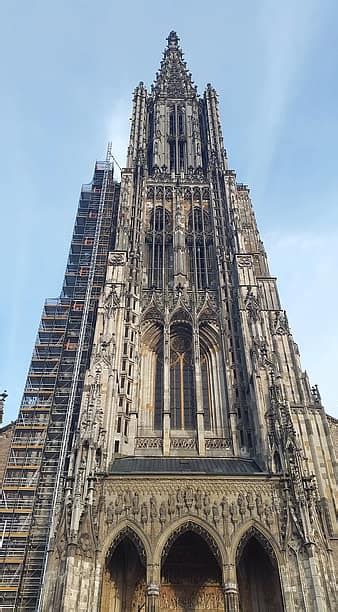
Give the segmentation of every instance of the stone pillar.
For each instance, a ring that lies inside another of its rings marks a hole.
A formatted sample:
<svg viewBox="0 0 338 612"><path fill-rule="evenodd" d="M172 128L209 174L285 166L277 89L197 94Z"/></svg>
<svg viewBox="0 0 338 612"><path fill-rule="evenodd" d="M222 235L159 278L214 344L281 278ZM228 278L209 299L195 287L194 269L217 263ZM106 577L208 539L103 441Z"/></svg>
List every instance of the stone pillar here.
<svg viewBox="0 0 338 612"><path fill-rule="evenodd" d="M239 612L239 602L237 584L235 583L226 583L224 586L224 590L225 612Z"/></svg>
<svg viewBox="0 0 338 612"><path fill-rule="evenodd" d="M237 580L236 572L236 568L234 564L230 564L223 567L224 586L224 606L225 612L239 612L239 602Z"/></svg>
<svg viewBox="0 0 338 612"><path fill-rule="evenodd" d="M230 431L234 455L239 457L240 451L240 450L238 442L238 433L237 412L233 405L229 410Z"/></svg>
<svg viewBox="0 0 338 612"><path fill-rule="evenodd" d="M159 612L159 587L158 585L154 583L150 583L147 588L147 595L146 612Z"/></svg>
<svg viewBox="0 0 338 612"><path fill-rule="evenodd" d="M315 545L311 543L308 546L308 556L310 572L313 587L312 594L312 600L313 610L316 612L325 612L327 609L325 598L318 571L317 565L315 559Z"/></svg>

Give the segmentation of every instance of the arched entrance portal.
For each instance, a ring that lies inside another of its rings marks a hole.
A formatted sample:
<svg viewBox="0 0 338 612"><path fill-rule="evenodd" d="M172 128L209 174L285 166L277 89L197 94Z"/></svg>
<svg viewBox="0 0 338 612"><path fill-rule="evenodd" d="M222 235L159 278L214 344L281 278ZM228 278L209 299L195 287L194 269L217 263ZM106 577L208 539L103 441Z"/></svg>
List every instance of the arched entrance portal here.
<svg viewBox="0 0 338 612"><path fill-rule="evenodd" d="M142 545L134 534L128 530L120 535L120 536L113 544L113 546L108 555L104 572L102 585L101 606L101 612L139 612L139 610L145 610L146 590L146 584L145 553Z"/></svg>
<svg viewBox="0 0 338 612"><path fill-rule="evenodd" d="M239 595L240 612L283 612L283 607L281 589L276 559L272 550L261 535L253 531L246 535L239 547L237 555L237 576Z"/></svg>
<svg viewBox="0 0 338 612"><path fill-rule="evenodd" d="M210 546L200 534L188 529L177 536L173 536L166 546L162 557L160 599L159 611L172 610L179 612L197 612L211 610L215 612L224 612L224 596L222 586L222 578L220 565Z"/></svg>

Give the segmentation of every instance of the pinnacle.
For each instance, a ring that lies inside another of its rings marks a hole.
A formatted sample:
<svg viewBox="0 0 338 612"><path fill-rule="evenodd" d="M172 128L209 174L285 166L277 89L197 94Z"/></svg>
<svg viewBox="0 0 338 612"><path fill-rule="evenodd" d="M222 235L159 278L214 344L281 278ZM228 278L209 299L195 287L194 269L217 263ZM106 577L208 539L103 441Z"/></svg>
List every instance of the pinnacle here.
<svg viewBox="0 0 338 612"><path fill-rule="evenodd" d="M178 48L179 46L179 40L180 40L176 32L175 31L171 31L167 39L168 43L168 48Z"/></svg>
<svg viewBox="0 0 338 612"><path fill-rule="evenodd" d="M167 38L168 44L166 49L165 49L159 72L156 75L154 86L156 92L169 97L184 97L188 95L196 95L196 89L193 84L191 74L187 69L186 63L183 58L183 53L179 43L179 37L175 31L171 31Z"/></svg>

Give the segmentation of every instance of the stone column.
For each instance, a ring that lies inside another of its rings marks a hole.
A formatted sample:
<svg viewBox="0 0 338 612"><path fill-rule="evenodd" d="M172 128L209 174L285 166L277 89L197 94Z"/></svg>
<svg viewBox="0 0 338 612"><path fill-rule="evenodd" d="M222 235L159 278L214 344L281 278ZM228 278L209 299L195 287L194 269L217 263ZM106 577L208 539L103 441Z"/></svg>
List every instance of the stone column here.
<svg viewBox="0 0 338 612"><path fill-rule="evenodd" d="M226 583L224 587L225 612L239 612L239 602L237 584L235 583Z"/></svg>
<svg viewBox="0 0 338 612"><path fill-rule="evenodd" d="M224 606L225 612L239 612L239 602L237 580L236 573L236 569L235 565L231 564L224 566L223 570L224 582Z"/></svg>
<svg viewBox="0 0 338 612"><path fill-rule="evenodd" d="M147 595L146 612L159 612L159 587L158 585L154 583L150 583L147 587Z"/></svg>

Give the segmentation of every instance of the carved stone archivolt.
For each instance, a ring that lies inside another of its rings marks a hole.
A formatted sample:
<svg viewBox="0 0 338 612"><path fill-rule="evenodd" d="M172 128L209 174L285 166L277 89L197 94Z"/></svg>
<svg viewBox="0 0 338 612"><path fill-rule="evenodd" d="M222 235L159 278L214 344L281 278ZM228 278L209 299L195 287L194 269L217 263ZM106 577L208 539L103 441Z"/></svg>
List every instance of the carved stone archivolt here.
<svg viewBox="0 0 338 612"><path fill-rule="evenodd" d="M136 548L138 552L141 563L144 565L146 564L146 553L143 544L138 536L135 531L128 527L126 527L120 531L118 535L113 541L107 556L108 558L112 556L119 543L123 541L123 539L127 537L132 541Z"/></svg>
<svg viewBox="0 0 338 612"><path fill-rule="evenodd" d="M276 566L277 562L276 556L272 547L269 541L259 530L252 526L246 531L240 540L237 548L236 557L236 561L238 562L242 554L244 548L249 539L253 537L257 539L263 547L267 553L273 565Z"/></svg>
<svg viewBox="0 0 338 612"><path fill-rule="evenodd" d="M167 556L170 549L176 540L184 533L190 531L199 535L205 540L213 554L219 563L222 564L222 560L218 546L214 539L209 532L199 525L191 521L187 521L179 526L170 536L167 541L163 549L161 561L163 563Z"/></svg>
<svg viewBox="0 0 338 612"><path fill-rule="evenodd" d="M251 521L260 524L279 541L278 516L275 500L279 495L277 483L243 483L239 482L228 484L223 481L215 481L211 483L206 480L187 481L170 479L158 480L152 478L141 481L134 480L123 483L112 479L105 483L104 504L102 508L101 531L100 539L105 540L110 531L127 521L138 526L149 540L155 542L178 520L186 525L190 525L192 530L199 528L195 526L204 522L229 546L236 533L242 526Z"/></svg>

